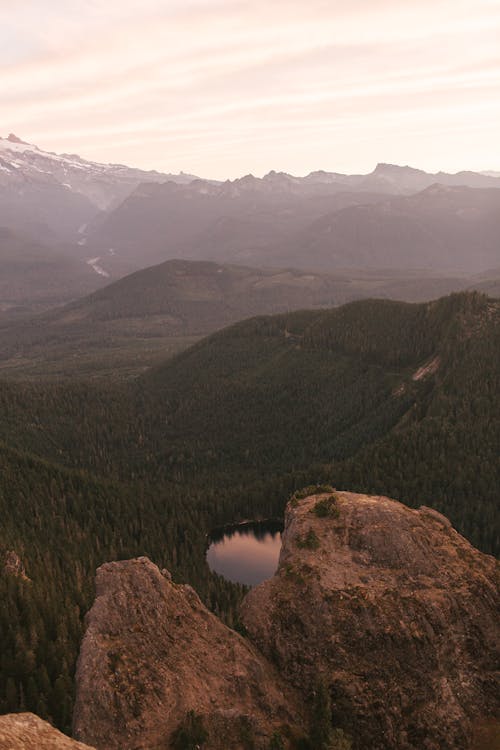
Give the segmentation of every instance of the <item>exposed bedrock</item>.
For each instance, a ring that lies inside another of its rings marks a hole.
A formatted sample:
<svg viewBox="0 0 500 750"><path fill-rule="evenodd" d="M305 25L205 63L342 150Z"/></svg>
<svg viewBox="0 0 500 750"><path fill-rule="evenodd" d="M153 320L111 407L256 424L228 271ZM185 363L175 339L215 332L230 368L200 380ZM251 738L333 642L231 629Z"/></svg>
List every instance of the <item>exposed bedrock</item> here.
<svg viewBox="0 0 500 750"><path fill-rule="evenodd" d="M276 665L284 679L302 691L313 690L320 675L330 690L334 723L350 734L358 750L438 750L479 747L474 738L493 729L499 717L499 564L493 557L480 553L453 529L446 517L428 508L414 510L387 498L337 492L333 495L311 496L288 503L279 569L272 579L253 589L243 602L242 617L252 640Z"/></svg>
<svg viewBox="0 0 500 750"><path fill-rule="evenodd" d="M191 587L174 583L146 558L105 564L97 570L95 602L87 617L87 627L80 653L77 671L77 693L74 717L74 736L100 750L163 750L172 746L176 730L204 736L203 748L222 750L245 748L251 740L256 748L268 747L270 738L275 731L294 734L294 725L300 723L301 706L296 694L281 681L276 671L251 643L226 626L207 610Z"/></svg>

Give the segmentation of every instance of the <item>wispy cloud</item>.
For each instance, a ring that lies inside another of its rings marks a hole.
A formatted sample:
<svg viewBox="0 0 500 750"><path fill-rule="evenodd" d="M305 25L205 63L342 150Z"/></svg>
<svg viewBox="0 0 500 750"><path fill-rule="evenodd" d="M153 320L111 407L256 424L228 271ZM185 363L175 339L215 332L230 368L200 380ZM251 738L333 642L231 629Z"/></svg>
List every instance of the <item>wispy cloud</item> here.
<svg viewBox="0 0 500 750"><path fill-rule="evenodd" d="M21 6L0 4L0 101L3 126L50 150L76 151L89 158L125 162L151 168L192 171L222 177L276 168L301 173L317 168L367 170L378 160L412 163L429 169L498 168L497 135L500 130L500 3L496 0L349 0L283 0L246 2L235 0L109 0L105 3L91 0L26 0Z"/></svg>

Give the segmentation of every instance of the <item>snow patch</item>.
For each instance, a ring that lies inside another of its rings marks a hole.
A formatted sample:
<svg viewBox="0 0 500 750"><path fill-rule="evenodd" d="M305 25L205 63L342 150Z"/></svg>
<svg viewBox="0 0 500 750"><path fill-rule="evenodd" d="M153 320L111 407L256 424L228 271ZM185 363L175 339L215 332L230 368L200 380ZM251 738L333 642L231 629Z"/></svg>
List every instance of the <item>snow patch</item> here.
<svg viewBox="0 0 500 750"><path fill-rule="evenodd" d="M101 258L97 257L88 260L87 265L91 266L94 271L99 275L109 278L110 274L106 271L98 264Z"/></svg>
<svg viewBox="0 0 500 750"><path fill-rule="evenodd" d="M7 139L0 138L0 150L10 151L12 152L23 153L27 151L38 151L39 149L35 146L30 144L11 141Z"/></svg>

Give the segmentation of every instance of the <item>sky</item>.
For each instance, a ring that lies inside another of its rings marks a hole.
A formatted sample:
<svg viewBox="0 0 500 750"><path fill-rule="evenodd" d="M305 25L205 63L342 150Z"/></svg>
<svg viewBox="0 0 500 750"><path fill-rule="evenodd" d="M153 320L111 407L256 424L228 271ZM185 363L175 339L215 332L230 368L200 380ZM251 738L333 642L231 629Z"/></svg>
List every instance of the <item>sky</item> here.
<svg viewBox="0 0 500 750"><path fill-rule="evenodd" d="M431 171L500 170L500 0L165 0L25 0L21 3L0 0L0 136L12 132L45 150L79 154L85 158L171 172L182 171L224 180L250 173L260 176L272 169L301 175L317 169L354 173L370 172L378 162L408 164Z"/></svg>

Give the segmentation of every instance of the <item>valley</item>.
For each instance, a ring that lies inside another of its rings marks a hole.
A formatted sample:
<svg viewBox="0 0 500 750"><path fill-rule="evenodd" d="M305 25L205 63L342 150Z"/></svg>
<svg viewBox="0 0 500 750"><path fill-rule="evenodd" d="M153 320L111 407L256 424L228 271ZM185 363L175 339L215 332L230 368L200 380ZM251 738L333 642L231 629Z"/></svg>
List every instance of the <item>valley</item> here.
<svg viewBox="0 0 500 750"><path fill-rule="evenodd" d="M248 317L300 309L325 308L364 298L399 299L412 302L429 300L460 289L483 289L494 296L500 290L494 274L449 276L425 271L355 270L331 273L303 271L289 268L280 269L256 268L205 261L170 261L142 270L109 284L101 277L104 288L67 304L33 315L26 309L0 315L0 374L3 379L25 379L75 377L103 378L116 377L124 379L135 377L188 347L206 335ZM21 301L25 299L27 278L23 272L23 290L20 294ZM83 266L74 264L70 268L74 279ZM53 277L54 288L61 290L60 277ZM38 283L41 273L38 265L33 279ZM12 277L7 286L12 295ZM87 279L91 290L96 283Z"/></svg>

